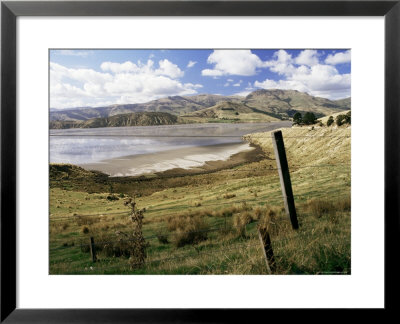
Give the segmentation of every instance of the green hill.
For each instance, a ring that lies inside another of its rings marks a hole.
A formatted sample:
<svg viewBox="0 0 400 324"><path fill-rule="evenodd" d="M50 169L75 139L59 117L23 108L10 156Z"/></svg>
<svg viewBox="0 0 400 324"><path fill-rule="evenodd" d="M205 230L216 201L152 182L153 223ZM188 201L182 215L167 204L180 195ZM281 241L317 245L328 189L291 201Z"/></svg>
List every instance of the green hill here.
<svg viewBox="0 0 400 324"><path fill-rule="evenodd" d="M104 118L95 118L84 121L50 121L50 129L82 128L89 128L112 127L135 126L169 125L176 124L182 122L180 118L174 115L168 113L162 112L140 112L136 113L122 114Z"/></svg>

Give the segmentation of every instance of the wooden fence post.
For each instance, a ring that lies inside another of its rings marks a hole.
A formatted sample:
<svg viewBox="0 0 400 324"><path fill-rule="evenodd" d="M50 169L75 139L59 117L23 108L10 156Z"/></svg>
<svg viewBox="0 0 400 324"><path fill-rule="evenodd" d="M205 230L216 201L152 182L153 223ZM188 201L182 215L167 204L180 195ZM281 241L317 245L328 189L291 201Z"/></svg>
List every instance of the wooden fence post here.
<svg viewBox="0 0 400 324"><path fill-rule="evenodd" d="M275 261L272 247L271 243L270 236L266 228L259 228L258 231L259 238L261 242L263 249L264 256L266 261L267 270L269 274L272 274L275 270Z"/></svg>
<svg viewBox="0 0 400 324"><path fill-rule="evenodd" d="M97 260L96 257L96 253L94 239L93 237L90 237L90 251L93 264Z"/></svg>
<svg viewBox="0 0 400 324"><path fill-rule="evenodd" d="M297 217L294 200L291 182L287 159L283 139L282 133L279 129L279 131L272 132L272 136L274 149L281 186L284 202L286 213L290 219L293 229L298 229L299 228Z"/></svg>

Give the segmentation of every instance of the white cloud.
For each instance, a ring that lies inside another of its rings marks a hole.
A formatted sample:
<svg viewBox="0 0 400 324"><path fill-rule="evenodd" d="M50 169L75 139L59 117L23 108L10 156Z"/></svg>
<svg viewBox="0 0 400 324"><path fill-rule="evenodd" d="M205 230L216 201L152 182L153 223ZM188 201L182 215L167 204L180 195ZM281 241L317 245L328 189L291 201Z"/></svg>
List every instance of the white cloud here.
<svg viewBox="0 0 400 324"><path fill-rule="evenodd" d="M194 66L197 62L196 61L192 61L190 60L187 65L187 68L190 68Z"/></svg>
<svg viewBox="0 0 400 324"><path fill-rule="evenodd" d="M120 63L108 62L103 62L100 67L103 72L99 72L91 69L79 69L67 68L59 64L54 63L50 63L50 106L53 108L63 108L79 106L99 106L105 104L120 104L145 102L164 97L174 95L185 95L196 94L198 89L202 87L202 84L182 83L179 79L184 73L177 65L167 60L160 60L156 69L152 60L148 60L145 64L139 61L137 63L129 62Z"/></svg>
<svg viewBox="0 0 400 324"><path fill-rule="evenodd" d="M251 76L256 74L256 69L264 66L262 60L258 56L254 54L249 50L214 50L212 54L208 57L207 62L210 64L214 64L214 69L206 69L202 70L202 75L206 76L239 75L246 76Z"/></svg>
<svg viewBox="0 0 400 324"><path fill-rule="evenodd" d="M103 71L109 71L114 73L131 72L138 72L141 70L140 69L136 64L129 61L123 63L103 62L100 67ZM150 60L147 62L151 62L151 66L154 62Z"/></svg>
<svg viewBox="0 0 400 324"><path fill-rule="evenodd" d="M317 51L307 50L302 51L294 60L285 50L280 50L274 53L274 59L264 63L269 67L271 71L281 75L285 78L278 80L266 79L262 81L255 81L254 86L258 88L269 89L291 89L306 92L312 95L333 99L337 99L350 96L351 82L351 74L340 74L336 68L331 65L321 64L317 63L318 57Z"/></svg>
<svg viewBox="0 0 400 324"><path fill-rule="evenodd" d="M351 54L350 50L345 51L347 52L341 52L333 54L329 54L325 60L326 65L327 64L336 65L336 64L349 63L351 60Z"/></svg>
<svg viewBox="0 0 400 324"><path fill-rule="evenodd" d="M240 81L232 85L235 87L240 87L243 81L241 79Z"/></svg>
<svg viewBox="0 0 400 324"><path fill-rule="evenodd" d="M155 73L160 75L164 75L172 78L176 78L183 77L184 73L177 65L173 63L166 59L159 61L159 69L156 70Z"/></svg>
<svg viewBox="0 0 400 324"><path fill-rule="evenodd" d="M109 71L115 73L131 72L137 74L144 73L148 74L163 75L173 78L178 78L183 76L184 72L175 64L166 59L159 61L159 69L153 70L154 62L150 59L144 64L139 61L138 64L128 61L123 63L103 62L100 67L104 71Z"/></svg>
<svg viewBox="0 0 400 324"><path fill-rule="evenodd" d="M301 65L311 66L319 64L318 53L316 50L304 50L296 57L295 62L296 64Z"/></svg>
<svg viewBox="0 0 400 324"><path fill-rule="evenodd" d="M264 66L269 67L270 70L281 75L287 75L294 72L295 68L293 64L294 62L291 55L284 50L278 50L278 51L274 53L273 58L275 59L268 61L264 62Z"/></svg>
<svg viewBox="0 0 400 324"><path fill-rule="evenodd" d="M351 78L351 74L340 74L333 66L325 65L315 65L310 68L303 66L298 67L294 72L287 73L287 79L278 81L267 79L261 82L255 81L254 86L258 88L269 89L291 89L309 93L311 95L323 97L331 99L336 99L350 96Z"/></svg>
<svg viewBox="0 0 400 324"><path fill-rule="evenodd" d="M203 70L202 71L202 75L205 76L213 76L213 77L225 75L224 74L223 72L218 70L205 69Z"/></svg>

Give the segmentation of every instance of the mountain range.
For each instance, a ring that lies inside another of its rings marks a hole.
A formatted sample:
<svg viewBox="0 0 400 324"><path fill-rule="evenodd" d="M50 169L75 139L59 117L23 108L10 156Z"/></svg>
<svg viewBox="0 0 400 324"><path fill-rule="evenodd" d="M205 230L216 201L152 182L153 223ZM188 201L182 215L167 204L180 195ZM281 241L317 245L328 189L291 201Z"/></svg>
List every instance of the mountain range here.
<svg viewBox="0 0 400 324"><path fill-rule="evenodd" d="M208 94L203 94L192 96L173 96L155 100L145 103L117 105L113 105L102 107L83 107L60 110L50 109L50 128L95 127L149 125L155 125L192 122L221 122L225 121L236 122L260 122L287 119L293 116L297 112L303 113L312 112L318 117L324 116L351 109L351 98L333 100L312 96L306 93L295 90L285 90L274 89L270 90L255 90L245 97L235 96L227 96Z"/></svg>

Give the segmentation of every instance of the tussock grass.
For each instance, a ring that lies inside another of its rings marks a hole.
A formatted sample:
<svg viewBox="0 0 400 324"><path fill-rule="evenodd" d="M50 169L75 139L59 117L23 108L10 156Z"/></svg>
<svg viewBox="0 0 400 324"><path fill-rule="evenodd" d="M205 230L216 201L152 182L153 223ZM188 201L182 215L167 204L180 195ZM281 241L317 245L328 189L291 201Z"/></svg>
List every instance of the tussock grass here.
<svg viewBox="0 0 400 324"><path fill-rule="evenodd" d="M319 218L325 215L329 216L332 218L336 213L341 212L351 212L351 202L350 197L346 197L341 199L335 199L331 200L327 199L314 198L309 200L303 205L303 209L307 212L311 213L315 217Z"/></svg>
<svg viewBox="0 0 400 324"><path fill-rule="evenodd" d="M172 239L173 244L177 247L182 247L186 245L191 245L196 244L202 241L206 240L208 235L206 229L207 231L208 226L203 217L196 216L178 216L170 219L168 223L168 229L175 232Z"/></svg>
<svg viewBox="0 0 400 324"><path fill-rule="evenodd" d="M230 199L236 197L236 194L229 194L227 193L223 195L223 198L228 199Z"/></svg>

